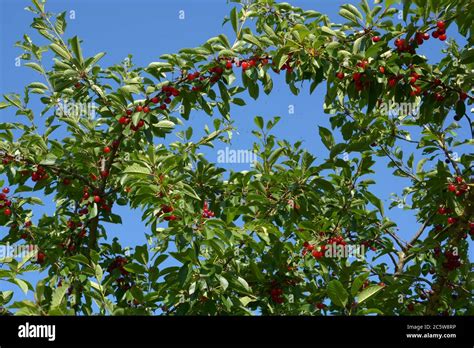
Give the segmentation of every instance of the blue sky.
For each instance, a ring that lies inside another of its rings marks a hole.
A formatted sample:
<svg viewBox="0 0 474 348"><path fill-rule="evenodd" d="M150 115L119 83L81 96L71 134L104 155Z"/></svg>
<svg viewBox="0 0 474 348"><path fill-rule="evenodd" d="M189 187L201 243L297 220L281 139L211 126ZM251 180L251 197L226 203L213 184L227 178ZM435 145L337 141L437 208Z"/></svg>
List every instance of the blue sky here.
<svg viewBox="0 0 474 348"><path fill-rule="evenodd" d="M48 0L47 9L53 12L74 11L75 19L68 19L66 36L78 35L83 41L82 47L84 55L88 57L102 51L108 52L100 64L104 66L115 64L132 54L135 65L146 66L151 62L158 61L161 54L178 52L181 48L198 46L208 39L224 32L232 42L234 38L231 25L222 26L223 19L234 5L219 0L162 0L158 1L132 0L72 0L68 1ZM300 96L291 95L282 76L274 75L274 89L270 96L263 95L256 101L244 95L247 106L232 108L231 115L239 132L233 135L232 149L251 149L254 139L250 133L254 127L253 116L260 115L267 119L277 116L283 117L274 131L278 138L294 141L303 140L305 148L319 158L318 162L327 157L327 151L319 140L318 124L329 128L329 116L323 113L324 84L318 86L313 94L309 96L309 86L303 87ZM31 4L25 0L0 0L0 89L2 93L21 92L26 84L35 81L41 81L41 76L26 67L15 67L15 59L22 53L13 45L27 32L34 41L41 40L29 27L33 15L22 8ZM123 225L110 225L110 235L119 237L123 245L132 246L145 243L144 232L148 230L142 225L140 212L121 207L115 207L118 214L122 215ZM387 168L387 160L380 158L374 168L377 173L373 176L378 182L373 191L389 207L391 192L400 193L404 186L410 185L408 181L391 175L392 169ZM336 22L342 21L337 15L340 5L347 3L358 4L352 0L303 0L290 2L294 5L328 14ZM418 226L412 212L396 208L387 212L388 216L398 223L400 236L407 241L416 231ZM429 40L422 48L420 52L428 54L432 63L441 59L440 49L443 45L440 41ZM213 120L203 113L192 113L190 124L198 129L207 123L211 126ZM14 121L15 117L10 109L0 111L1 122ZM36 210L37 218L44 212L50 214L55 210L49 203ZM209 161L217 160L217 149L224 148L224 143L212 151L206 150ZM247 170L249 165L223 165L237 170ZM469 135L465 123L459 132L462 139ZM294 105L295 114L288 114L289 105ZM180 11L184 11L185 20L179 18ZM7 230L0 227L0 238ZM451 28L448 32L449 37L453 37L454 32ZM0 289L5 289L5 283L1 282ZM178 139L171 134L170 141ZM465 42L454 35L461 42Z"/></svg>

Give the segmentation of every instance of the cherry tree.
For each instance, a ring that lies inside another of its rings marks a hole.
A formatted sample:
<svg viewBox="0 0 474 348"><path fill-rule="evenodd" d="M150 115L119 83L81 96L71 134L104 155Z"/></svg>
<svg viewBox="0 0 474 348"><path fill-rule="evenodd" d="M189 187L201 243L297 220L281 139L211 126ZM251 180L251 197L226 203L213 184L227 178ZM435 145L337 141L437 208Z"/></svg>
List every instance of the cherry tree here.
<svg viewBox="0 0 474 348"><path fill-rule="evenodd" d="M105 52L84 58L79 37L67 34L65 13L53 14L38 0L26 9L33 14L32 27L44 38L40 44L26 35L16 45L24 51L21 58L38 76L19 94L5 94L1 113L16 113L19 121L0 125L0 171L6 179L0 198L1 241L29 245L31 251L22 259L3 259L0 278L34 293L34 300L12 301L13 291L0 291L2 310L28 315L77 314L158 314L169 315L210 314L263 315L471 314L468 243L474 232L473 154L463 149L473 144L473 138L461 139L455 131L463 126L473 132L467 108L472 102L474 52L472 33L473 14L468 0L404 1L401 12L396 1L341 5L339 13L344 22L336 25L325 14L270 0L233 1L227 22L235 32L233 39L219 34L198 47L167 54L145 67L135 66L131 59L106 68L98 65ZM324 111L330 117L331 129L319 126L319 135L329 154L317 159L298 142L291 143L274 135L279 119L265 120L255 116L254 148L260 157L251 171L231 172L206 159L201 149L219 142L229 142L234 128L230 111L245 104L244 95L257 100L261 93L271 94L275 74L284 74L289 92L295 95L326 84ZM375 162L388 159L394 175L406 181L406 188L389 209L400 204L414 214L421 225L406 242L397 234L397 224L386 216L384 203L373 193ZM121 223L121 217L113 211L117 204L141 210L149 243L135 248L128 256L119 241L107 242L105 223ZM213 129L206 128L204 136L195 140L192 127L185 128L191 113L199 110L213 116ZM417 52L426 40L438 40L443 46L443 58L435 64ZM48 216L37 217L34 212L41 201L33 195L54 197L55 213ZM77 107L95 104L95 117L79 117L65 102ZM25 280L24 273L44 271L44 279L34 284ZM410 112L395 114L388 111L394 104L415 106ZM30 98L40 98L43 110L30 109ZM49 68L42 57L48 52L54 52L54 64ZM449 36L455 31L467 40L463 47ZM179 140L166 145L162 139L175 133ZM412 145L413 153L403 154L400 143ZM362 250L360 257L348 258L347 251ZM58 139L55 130L63 130L68 136Z"/></svg>

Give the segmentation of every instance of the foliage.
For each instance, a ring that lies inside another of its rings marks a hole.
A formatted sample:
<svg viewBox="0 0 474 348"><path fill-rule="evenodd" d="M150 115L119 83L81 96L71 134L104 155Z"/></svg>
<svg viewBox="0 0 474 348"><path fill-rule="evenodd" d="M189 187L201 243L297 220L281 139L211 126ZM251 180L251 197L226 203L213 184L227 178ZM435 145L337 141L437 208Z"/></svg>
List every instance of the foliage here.
<svg viewBox="0 0 474 348"><path fill-rule="evenodd" d="M98 65L105 52L84 58L78 36L67 39L65 14L50 14L39 0L33 0L33 6L26 8L35 15L32 26L46 41L39 46L26 35L17 44L24 52L21 59L42 78L26 86L23 94L7 94L0 107L15 112L21 121L0 125L2 172L15 190L4 197L0 223L9 229L1 241L13 244L23 239L39 248L39 252L21 261L4 259L0 279L17 284L24 291L34 291L35 299L11 303L13 292L0 291L0 304L8 311L31 315L78 314L223 314L244 315L257 314L354 315L379 314L472 314L470 265L466 237L473 234L474 197L471 153L453 156L454 148L473 144L473 139L460 139L455 131L463 124L473 127L465 109L473 100L473 14L468 0L404 1L400 21L396 1L341 5L340 14L345 23L335 24L322 13L268 0L237 2L226 19L236 32L233 44L225 35L215 36L199 47L183 49L143 68L134 66L131 59L106 68ZM261 159L250 172L229 172L206 160L200 149L220 141L229 142L233 131L230 109L246 104L241 96L247 92L253 99L272 92L274 74L285 74L289 90L295 95L326 82L325 112L330 115L332 130L319 126L319 134L330 155L317 161L299 142L292 144L271 134L279 118L265 123L261 117L255 117L255 148ZM393 203L412 210L422 226L407 243L396 236L397 225L385 216L383 202L371 192L373 168L378 158L388 158L395 175L406 179L407 188ZM117 240L107 244L104 222L121 223L121 217L113 213L115 204L140 209L149 228L147 245L138 246L128 257ZM442 61L432 64L416 50L434 31L441 40L444 32L457 31L466 38L465 47L448 38ZM181 141L165 145L161 140L188 121L190 114L199 109L214 117L213 129L206 129L206 136L193 141L193 128L178 132ZM31 223L38 200L30 194L53 195L57 211ZM366 258L328 257L327 250L351 245L367 247ZM390 115L382 106L391 103L414 103L420 108L417 115ZM97 105L96 118L80 117L63 106L66 101L76 105ZM24 272L46 271L45 278L34 287L21 277ZM414 154L405 155L399 146L405 141L424 156L417 164ZM38 96L45 108L40 112L28 108L32 96ZM44 56L53 53L55 58L52 68L44 66ZM166 259L173 259L174 266L162 267ZM67 137L54 138L60 131L67 131ZM344 153L350 154L350 161L339 158Z"/></svg>

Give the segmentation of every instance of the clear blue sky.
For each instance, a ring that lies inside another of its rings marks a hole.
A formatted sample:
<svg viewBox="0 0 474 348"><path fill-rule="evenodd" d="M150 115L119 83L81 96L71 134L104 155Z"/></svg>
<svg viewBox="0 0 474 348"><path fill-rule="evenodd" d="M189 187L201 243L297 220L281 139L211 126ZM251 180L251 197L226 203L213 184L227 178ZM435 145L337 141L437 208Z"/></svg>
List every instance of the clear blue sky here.
<svg viewBox="0 0 474 348"><path fill-rule="evenodd" d="M133 0L72 0L68 1L48 0L47 9L53 12L74 11L76 18L68 21L66 36L78 35L83 41L82 47L84 55L88 57L102 51L108 52L100 64L104 66L115 64L132 54L136 65L145 66L154 61L158 61L161 54L177 52L181 48L198 46L210 38L224 32L232 42L234 38L230 25L222 26L223 19L234 5L221 0L163 0L157 1ZM232 149L250 149L255 140L250 133L254 126L253 119L256 114L268 119L278 115L283 117L274 132L279 138L291 141L304 140L304 147L319 158L326 158L328 154L318 137L318 124L330 128L329 117L322 110L325 84L319 85L313 94L309 96L309 85L302 89L300 96L292 95L284 82L283 76L275 76L274 89L270 96L263 95L256 101L244 95L247 105L243 107L233 107L231 114L239 133L234 135ZM25 0L0 0L0 93L22 92L25 85L34 81L41 81L41 76L28 68L15 66L15 58L21 54L20 50L14 47L14 43L22 38L23 33L28 33L34 41L41 40L29 27L33 15L22 8L31 4ZM115 212L122 215L123 225L110 225L110 236L118 236L123 245L132 246L145 243L144 232L148 230L142 225L140 212L117 206ZM392 169L387 168L387 160L379 159L376 166L374 193L383 200L388 208L391 193L401 193L403 187L409 185L408 181L391 175ZM304 1L289 1L294 5L328 14L336 23L341 21L337 14L340 4L358 2L351 0L308 0ZM396 208L386 212L388 216L399 225L401 237L406 240L416 232L418 226L412 212ZM440 41L430 40L422 48L420 52L427 54L433 63L441 58L440 49L442 45ZM192 113L190 124L198 129L207 123L212 125L212 119L202 113ZM52 214L54 209L48 197L46 206L36 209L36 219L43 213ZM15 117L10 109L0 111L2 122L14 121ZM205 150L209 160L217 160L217 150L226 146L222 144L211 151ZM237 170L248 170L248 165L223 165ZM469 136L465 123L459 132L462 139ZM288 105L294 105L295 114L288 115ZM1 282L0 289L11 289L11 285ZM178 19L180 10L185 10L185 20ZM7 230L0 226L0 239ZM455 30L449 29L447 34L452 38ZM178 140L172 134L168 140ZM22 297L18 291L17 300Z"/></svg>

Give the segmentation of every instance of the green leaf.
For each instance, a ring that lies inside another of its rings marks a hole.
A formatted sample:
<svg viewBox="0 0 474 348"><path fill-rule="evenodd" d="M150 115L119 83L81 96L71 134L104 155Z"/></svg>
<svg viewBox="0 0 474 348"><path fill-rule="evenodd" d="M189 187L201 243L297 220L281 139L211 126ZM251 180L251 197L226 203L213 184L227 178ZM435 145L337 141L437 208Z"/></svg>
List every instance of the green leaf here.
<svg viewBox="0 0 474 348"><path fill-rule="evenodd" d="M125 174L142 174L149 175L151 174L151 170L147 167L141 166L138 164L133 164L125 169L123 172Z"/></svg>
<svg viewBox="0 0 474 348"><path fill-rule="evenodd" d="M63 284L62 286L56 288L53 292L51 302L51 306L50 310L56 309L60 306L65 295L68 289L68 287L67 286Z"/></svg>
<svg viewBox="0 0 474 348"><path fill-rule="evenodd" d="M83 58L79 40L77 36L74 36L70 41L72 50L76 58L82 67L83 63Z"/></svg>
<svg viewBox="0 0 474 348"><path fill-rule="evenodd" d="M256 124L258 128L263 129L264 125L264 121L262 117L260 116L256 116L254 119L254 123Z"/></svg>
<svg viewBox="0 0 474 348"><path fill-rule="evenodd" d="M343 285L340 281L336 280L333 280L328 283L327 291L328 295L332 302L333 303L338 306L343 308L347 305L348 299L348 294L345 289Z"/></svg>
<svg viewBox="0 0 474 348"><path fill-rule="evenodd" d="M330 130L324 127L320 126L319 127L319 134L323 143L324 144L326 148L330 150L334 145L334 139L332 134Z"/></svg>
<svg viewBox="0 0 474 348"><path fill-rule="evenodd" d="M351 295L354 296L358 293L363 284L368 277L369 275L369 273L365 273L358 276L353 280L351 288Z"/></svg>
<svg viewBox="0 0 474 348"><path fill-rule="evenodd" d="M384 216L384 208L381 200L369 191L364 191L363 194L369 201L371 203L378 209L382 216Z"/></svg>
<svg viewBox="0 0 474 348"><path fill-rule="evenodd" d="M135 263L129 263L124 266L124 269L130 272L138 274L143 274L147 273L147 272L146 268L142 265Z"/></svg>
<svg viewBox="0 0 474 348"><path fill-rule="evenodd" d="M237 34L238 32L238 22L239 22L237 10L235 7L231 10L230 17L231 23L235 33Z"/></svg>
<svg viewBox="0 0 474 348"><path fill-rule="evenodd" d="M357 300L359 304L360 304L380 291L384 288L383 286L375 285L367 288L360 292L357 296Z"/></svg>
<svg viewBox="0 0 474 348"><path fill-rule="evenodd" d="M70 60L72 58L68 52L63 48L57 44L56 43L52 43L49 47L58 55L64 59L66 60Z"/></svg>
<svg viewBox="0 0 474 348"><path fill-rule="evenodd" d="M229 284L227 280L227 279L220 275L218 275L218 277L220 284L224 291L225 290L227 289Z"/></svg>
<svg viewBox="0 0 474 348"><path fill-rule="evenodd" d="M42 67L38 64L34 62L28 62L24 64L24 65L33 69L41 73L41 74L45 74L45 72Z"/></svg>

